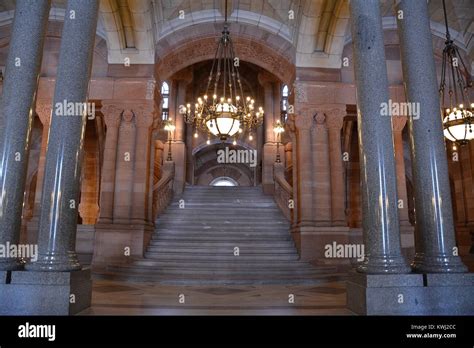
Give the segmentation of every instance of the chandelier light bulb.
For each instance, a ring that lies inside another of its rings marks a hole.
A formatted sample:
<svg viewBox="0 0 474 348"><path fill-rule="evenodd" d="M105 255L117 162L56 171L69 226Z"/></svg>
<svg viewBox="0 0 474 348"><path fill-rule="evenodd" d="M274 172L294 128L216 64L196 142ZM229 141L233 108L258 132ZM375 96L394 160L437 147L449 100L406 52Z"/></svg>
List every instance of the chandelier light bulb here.
<svg viewBox="0 0 474 348"><path fill-rule="evenodd" d="M246 99L248 103L251 99L250 96L249 97L248 95Z"/></svg>
<svg viewBox="0 0 474 348"><path fill-rule="evenodd" d="M188 110L191 106L191 104L188 103L187 106Z"/></svg>
<svg viewBox="0 0 474 348"><path fill-rule="evenodd" d="M474 108L474 103L471 103L471 108Z"/></svg>
<svg viewBox="0 0 474 348"><path fill-rule="evenodd" d="M241 133L243 132L242 128L239 128L238 132Z"/></svg>
<svg viewBox="0 0 474 348"><path fill-rule="evenodd" d="M206 96L205 94L203 97L204 100L207 100L208 98L207 94Z"/></svg>
<svg viewBox="0 0 474 348"><path fill-rule="evenodd" d="M224 99L225 101L224 97L221 97L220 100L221 103L224 103Z"/></svg>
<svg viewBox="0 0 474 348"><path fill-rule="evenodd" d="M198 138L198 134L196 131L194 134L194 138Z"/></svg>
<svg viewBox="0 0 474 348"><path fill-rule="evenodd" d="M217 99L217 95L215 93L213 96L213 99Z"/></svg>
<svg viewBox="0 0 474 348"><path fill-rule="evenodd" d="M459 104L459 108L461 109L465 107L464 106L463 104Z"/></svg>
<svg viewBox="0 0 474 348"><path fill-rule="evenodd" d="M249 140L252 141L253 140L253 136L251 133L249 136Z"/></svg>
<svg viewBox="0 0 474 348"><path fill-rule="evenodd" d="M234 146L238 144L237 143L236 140L233 140L233 144Z"/></svg>
<svg viewBox="0 0 474 348"><path fill-rule="evenodd" d="M210 144L210 140L208 139L206 142L207 146L208 145Z"/></svg>
<svg viewBox="0 0 474 348"><path fill-rule="evenodd" d="M240 101L240 96L236 96L236 100L239 101Z"/></svg>

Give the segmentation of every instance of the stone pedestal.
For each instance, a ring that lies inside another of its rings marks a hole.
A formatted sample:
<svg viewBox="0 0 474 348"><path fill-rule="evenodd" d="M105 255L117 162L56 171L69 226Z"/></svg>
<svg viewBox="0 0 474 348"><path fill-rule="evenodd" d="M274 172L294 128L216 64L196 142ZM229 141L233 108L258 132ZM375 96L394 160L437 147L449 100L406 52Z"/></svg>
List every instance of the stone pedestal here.
<svg viewBox="0 0 474 348"><path fill-rule="evenodd" d="M153 230L153 225L143 225L121 224L113 223L115 224L97 224L95 228L94 251L93 253L92 266L94 270L104 269L108 264L121 264L130 262L132 259L143 258L144 249L149 243Z"/></svg>
<svg viewBox="0 0 474 348"><path fill-rule="evenodd" d="M306 261L315 261L321 264L349 264L349 258L325 257L325 246L334 244L349 244L349 228L341 226L335 227L322 227L305 225L293 227L292 231L293 239L298 242L298 251L300 255L300 259Z"/></svg>
<svg viewBox="0 0 474 348"><path fill-rule="evenodd" d="M264 194L273 194L274 188L274 183L273 164L275 163L276 153L276 144L272 143L267 143L263 146L262 169L262 186Z"/></svg>
<svg viewBox="0 0 474 348"><path fill-rule="evenodd" d="M472 315L474 311L474 274L363 274L354 272L347 283L347 307L355 313L363 315Z"/></svg>
<svg viewBox="0 0 474 348"><path fill-rule="evenodd" d="M92 283L90 269L82 269L82 270L67 272L49 272L19 271L5 272L1 272L0 295L0 315L73 315L89 307L91 303ZM4 280L9 279L8 283Z"/></svg>
<svg viewBox="0 0 474 348"><path fill-rule="evenodd" d="M186 181L186 147L185 143L181 141L176 142L172 143L172 152L173 160L175 164L175 175L174 182L173 186L174 194L180 196L183 192Z"/></svg>

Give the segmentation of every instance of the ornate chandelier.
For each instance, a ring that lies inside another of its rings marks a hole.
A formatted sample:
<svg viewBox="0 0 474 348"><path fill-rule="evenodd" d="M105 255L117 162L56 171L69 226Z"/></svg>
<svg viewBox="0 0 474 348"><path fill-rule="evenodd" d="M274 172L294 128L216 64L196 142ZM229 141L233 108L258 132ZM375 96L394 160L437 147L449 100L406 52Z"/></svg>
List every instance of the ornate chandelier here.
<svg viewBox="0 0 474 348"><path fill-rule="evenodd" d="M463 145L474 138L473 126L472 124L474 120L473 113L474 103L471 104L469 98L469 88L473 86L470 79L470 75L462 59L458 49L450 37L445 2L445 0L443 0L443 6L446 29L446 38L445 47L443 53L441 80L439 92L442 105L446 102L445 97L449 99L449 107L443 107L443 117L444 137L456 144ZM447 96L446 93L446 86L447 88Z"/></svg>
<svg viewBox="0 0 474 348"><path fill-rule="evenodd" d="M185 122L193 125L195 138L198 136L198 130L206 131L208 135L208 143L211 134L218 137L223 141L234 136L234 145L238 135L249 132L249 139L252 140L252 130L262 124L264 112L262 107L256 108L255 99L250 96L243 98L243 90L238 67L239 63L235 56L233 45L228 28L227 17L227 0L225 6L225 18L224 29L218 43L204 95L198 98L193 107L189 102L185 110Z"/></svg>

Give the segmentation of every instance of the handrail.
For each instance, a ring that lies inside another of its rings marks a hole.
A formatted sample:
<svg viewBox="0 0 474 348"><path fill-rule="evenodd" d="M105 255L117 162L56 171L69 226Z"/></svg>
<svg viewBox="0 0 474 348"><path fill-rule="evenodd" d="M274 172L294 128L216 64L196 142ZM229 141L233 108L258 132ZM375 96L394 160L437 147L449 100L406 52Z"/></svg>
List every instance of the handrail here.
<svg viewBox="0 0 474 348"><path fill-rule="evenodd" d="M162 167L162 176L160 180L153 186L153 214L154 220L164 211L171 202L173 197L173 188L175 171L174 162L170 161L165 161Z"/></svg>

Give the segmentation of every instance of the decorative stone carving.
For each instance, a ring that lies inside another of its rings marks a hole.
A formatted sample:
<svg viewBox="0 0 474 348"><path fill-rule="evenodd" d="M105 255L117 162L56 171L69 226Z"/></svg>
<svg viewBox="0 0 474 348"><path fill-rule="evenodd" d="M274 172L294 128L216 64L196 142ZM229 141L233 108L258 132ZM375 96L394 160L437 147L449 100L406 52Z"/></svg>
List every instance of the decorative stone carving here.
<svg viewBox="0 0 474 348"><path fill-rule="evenodd" d="M121 113L123 112L123 108L120 107L114 104L106 104L101 107L101 111L104 116L104 119L107 127L118 127L120 123L121 119Z"/></svg>

